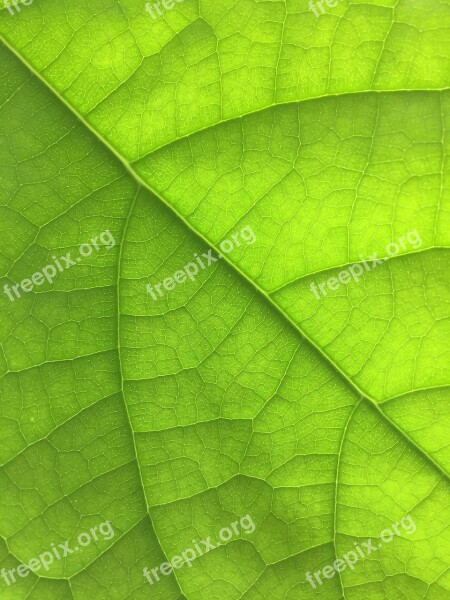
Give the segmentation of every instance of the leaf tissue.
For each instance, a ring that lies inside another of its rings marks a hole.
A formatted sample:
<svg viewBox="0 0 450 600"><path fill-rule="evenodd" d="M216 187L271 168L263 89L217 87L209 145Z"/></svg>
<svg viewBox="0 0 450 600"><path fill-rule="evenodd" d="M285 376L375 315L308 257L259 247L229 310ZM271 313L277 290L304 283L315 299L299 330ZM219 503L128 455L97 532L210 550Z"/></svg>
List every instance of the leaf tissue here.
<svg viewBox="0 0 450 600"><path fill-rule="evenodd" d="M0 600L450 600L450 363L449 359L450 173L450 0L0 0Z"/></svg>

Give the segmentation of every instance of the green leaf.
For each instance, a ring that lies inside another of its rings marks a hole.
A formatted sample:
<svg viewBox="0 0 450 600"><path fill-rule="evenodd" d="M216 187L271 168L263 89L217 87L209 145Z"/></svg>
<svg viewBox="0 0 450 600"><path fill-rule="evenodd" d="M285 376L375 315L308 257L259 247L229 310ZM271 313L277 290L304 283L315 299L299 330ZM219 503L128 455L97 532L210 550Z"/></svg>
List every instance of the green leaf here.
<svg viewBox="0 0 450 600"><path fill-rule="evenodd" d="M50 564L8 585L0 574L1 600L173 600L428 599L450 598L449 558L449 340L448 298L450 182L450 0L341 0L316 18L305 0L183 0L153 20L141 0L36 0L11 14L1 2L0 121L0 573L10 571L66 541L73 550L80 535L109 520L114 532ZM217 543L220 530L250 514L256 530L243 531L151 585L143 575L209 537ZM155 300L145 287L162 282L207 252L224 256ZM6 291L69 253L81 261L11 301ZM380 547L313 586L306 579L370 540ZM81 258L79 248L107 231L115 242ZM406 522L414 523L386 542L382 532ZM222 242L241 239L227 255ZM247 227L256 239L238 238Z"/></svg>

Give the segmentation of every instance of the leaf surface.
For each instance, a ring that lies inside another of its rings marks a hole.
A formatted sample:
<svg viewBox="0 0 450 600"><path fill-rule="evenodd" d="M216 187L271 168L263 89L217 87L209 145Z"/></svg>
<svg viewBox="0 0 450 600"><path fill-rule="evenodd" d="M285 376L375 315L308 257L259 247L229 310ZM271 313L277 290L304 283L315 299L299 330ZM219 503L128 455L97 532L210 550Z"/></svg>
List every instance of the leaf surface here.
<svg viewBox="0 0 450 600"><path fill-rule="evenodd" d="M7 588L0 579L2 600L75 599L247 600L349 599L449 599L449 427L448 392L449 144L450 2L413 0L342 3L317 19L304 2L252 0L184 1L153 23L139 0L35 1L13 15L0 10L2 34L0 104L1 284L19 282L108 229L115 236L115 248L100 250L15 302L0 294L0 383L2 444L0 450L0 561L8 570L59 544L108 519L114 526L115 538L102 540ZM255 533L231 540L150 587L141 571L163 563L248 513L256 524ZM318 570L408 515L414 519L416 533L400 536L314 590L304 575ZM257 237L154 302L145 285L161 281L249 225ZM309 289L374 254L386 261L318 300ZM413 230L420 234L421 246L407 242L393 257L385 249Z"/></svg>

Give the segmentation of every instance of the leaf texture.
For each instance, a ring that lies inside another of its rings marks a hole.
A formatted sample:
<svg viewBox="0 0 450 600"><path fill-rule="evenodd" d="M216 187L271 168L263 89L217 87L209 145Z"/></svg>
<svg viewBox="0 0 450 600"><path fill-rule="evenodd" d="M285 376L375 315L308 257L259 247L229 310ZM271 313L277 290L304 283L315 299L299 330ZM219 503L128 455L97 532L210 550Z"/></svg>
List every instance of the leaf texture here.
<svg viewBox="0 0 450 600"><path fill-rule="evenodd" d="M184 0L154 23L140 0L36 0L13 15L1 9L0 264L2 284L14 285L107 229L115 237L115 248L103 248L14 302L0 292L0 568L12 569L49 549L108 519L116 531L112 540L101 540L8 587L0 579L0 598L7 600L165 600L442 599L450 598L449 557L449 303L450 1L413 0L343 1L318 19L303 0ZM229 541L150 587L142 571L162 563L249 513L256 531ZM314 589L304 578L405 517L410 514L417 527ZM256 234L254 243L240 246L155 302L145 286L163 280L247 226ZM317 299L310 288L372 255L384 260L362 276ZM393 256L386 255L387 246L413 230L420 234L420 248L408 243Z"/></svg>

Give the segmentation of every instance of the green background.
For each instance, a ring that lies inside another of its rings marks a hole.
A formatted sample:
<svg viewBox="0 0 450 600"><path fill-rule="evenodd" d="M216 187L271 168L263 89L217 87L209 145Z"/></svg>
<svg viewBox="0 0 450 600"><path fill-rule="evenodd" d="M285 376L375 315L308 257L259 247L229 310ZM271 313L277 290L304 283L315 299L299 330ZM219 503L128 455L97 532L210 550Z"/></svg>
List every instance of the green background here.
<svg viewBox="0 0 450 600"><path fill-rule="evenodd" d="M7 587L0 578L0 600L301 600L319 597L325 600L442 600L450 598L449 400L450 91L450 0L344 0L317 19L304 0L186 0L153 21L141 0L36 0L13 14L0 9L0 107L0 568L12 569L49 549L109 519L116 534ZM151 587L141 573L217 532L248 513L257 525L254 534L236 537ZM155 302L144 286L162 280L247 225L256 233L256 243L243 246ZM29 276L108 229L118 243L112 251L104 248L12 303L2 289ZM417 531L401 536L313 590L305 577L407 516L412 516ZM386 246L416 229L423 246L407 249L318 301L309 288L375 252L386 258Z"/></svg>

